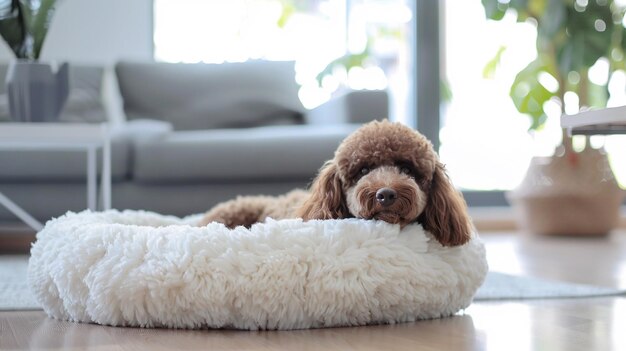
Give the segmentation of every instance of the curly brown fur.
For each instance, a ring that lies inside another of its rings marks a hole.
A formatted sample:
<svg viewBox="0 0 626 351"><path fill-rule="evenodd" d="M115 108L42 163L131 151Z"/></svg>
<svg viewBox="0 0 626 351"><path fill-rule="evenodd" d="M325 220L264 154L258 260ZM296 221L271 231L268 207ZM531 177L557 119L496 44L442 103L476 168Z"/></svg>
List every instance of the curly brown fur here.
<svg viewBox="0 0 626 351"><path fill-rule="evenodd" d="M325 163L312 185L310 191L310 195L298 209L295 217L307 219L338 219L351 217L346 200L341 180L339 176L337 167L334 161L330 160Z"/></svg>
<svg viewBox="0 0 626 351"><path fill-rule="evenodd" d="M453 246L465 244L471 237L471 225L463 197L451 184L431 144L424 136L412 129L401 124L386 121L368 123L347 137L337 149L333 159L326 162L315 179L308 194L301 191L292 192L282 197L243 197L218 205L206 214L203 223L208 223L214 220L224 223L231 227L239 225L249 226L268 217L274 218L331 219L354 217L368 219L377 219L402 226L418 221L445 246Z"/></svg>
<svg viewBox="0 0 626 351"><path fill-rule="evenodd" d="M275 197L271 196L240 196L235 199L218 204L205 214L199 225L202 226L212 222L217 222L225 224L228 228L234 228L238 226L244 226L248 228L255 223L264 221L267 217L278 219L292 218L295 212L309 195L309 193L303 190L296 189L284 195Z"/></svg>

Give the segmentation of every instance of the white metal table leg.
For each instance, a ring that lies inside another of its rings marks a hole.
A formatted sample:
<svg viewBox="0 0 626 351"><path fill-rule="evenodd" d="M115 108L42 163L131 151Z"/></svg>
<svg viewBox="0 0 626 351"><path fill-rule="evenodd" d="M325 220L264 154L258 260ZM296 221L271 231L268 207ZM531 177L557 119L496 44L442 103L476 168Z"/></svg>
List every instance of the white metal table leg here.
<svg viewBox="0 0 626 351"><path fill-rule="evenodd" d="M33 217L20 207L12 201L1 192L0 193L0 204L1 204L14 214L20 219L32 228L38 231L43 229L43 225Z"/></svg>
<svg viewBox="0 0 626 351"><path fill-rule="evenodd" d="M95 211L96 209L96 198L97 184L96 186L97 179L96 156L96 148L92 146L87 149L87 205L90 210Z"/></svg>
<svg viewBox="0 0 626 351"><path fill-rule="evenodd" d="M110 138L108 134L108 130L105 128L103 131L103 147L102 172L101 185L102 207L103 210L107 210L111 208L111 149Z"/></svg>

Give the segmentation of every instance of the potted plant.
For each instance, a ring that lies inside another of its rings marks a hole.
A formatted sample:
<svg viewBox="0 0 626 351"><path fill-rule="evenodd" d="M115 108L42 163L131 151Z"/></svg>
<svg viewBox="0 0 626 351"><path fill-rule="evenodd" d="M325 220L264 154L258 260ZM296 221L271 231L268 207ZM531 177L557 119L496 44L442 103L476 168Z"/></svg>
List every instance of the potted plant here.
<svg viewBox="0 0 626 351"><path fill-rule="evenodd" d="M609 96L608 79L604 85L593 83L589 78L589 71L600 59L606 64L609 78L615 71L625 69L626 31L622 24L625 10L611 0L592 0L586 1L564 0L544 0L536 1L514 0L507 2L496 0L481 0L488 19L501 20L507 11L515 12L518 22L530 21L537 27L537 57L518 73L510 89L510 95L518 111L532 117L531 130L540 129L548 118L543 104L551 100L558 102L564 114L566 110L566 94L577 94L580 109L594 107L605 107ZM518 188L508 194L520 217L520 225L529 231L546 234L584 235L605 234L615 227L619 218L619 208L624 196L615 179L604 151L590 148L588 139L583 152L576 152L572 146L572 139L563 130L563 137L553 156L545 158L536 157L532 160L525 178ZM541 83L541 76L551 78L558 83L558 88L550 90ZM494 67L502 52L498 53L488 66Z"/></svg>
<svg viewBox="0 0 626 351"><path fill-rule="evenodd" d="M56 0L0 0L0 34L14 53L17 60L12 62L7 73L6 82L11 115L14 120L26 122L39 122L56 120L59 115L68 95L68 67L67 63L62 64L54 75L50 65L38 61L43 44L50 25L56 4Z"/></svg>

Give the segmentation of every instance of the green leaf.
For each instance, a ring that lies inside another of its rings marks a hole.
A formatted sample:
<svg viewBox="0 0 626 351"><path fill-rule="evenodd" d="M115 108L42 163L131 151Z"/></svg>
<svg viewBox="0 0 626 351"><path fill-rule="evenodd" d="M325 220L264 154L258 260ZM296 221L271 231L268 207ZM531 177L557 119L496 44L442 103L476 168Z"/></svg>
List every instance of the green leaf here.
<svg viewBox="0 0 626 351"><path fill-rule="evenodd" d="M533 16L533 10L541 10L545 5L545 0L511 0L507 3L496 0L482 0L483 7L485 11L486 18L494 20L501 20L509 9L514 10L517 15L517 22L524 22L528 18Z"/></svg>
<svg viewBox="0 0 626 351"><path fill-rule="evenodd" d="M440 97L441 101L445 102L449 102L452 100L453 96L452 90L451 90L449 82L445 78L441 78L440 83Z"/></svg>
<svg viewBox="0 0 626 351"><path fill-rule="evenodd" d="M552 97L556 96L556 93L551 92L541 85L538 78L542 72L551 73L552 69L550 65L545 62L545 58L541 57L532 62L517 74L510 90L510 94L515 106L519 112L529 115L532 119L532 123L529 129L534 130L541 129L547 118L543 106L545 102L549 101Z"/></svg>
<svg viewBox="0 0 626 351"><path fill-rule="evenodd" d="M0 35L4 39L15 54L17 58L30 59L38 59L44 41L51 22L56 2L56 0L0 0Z"/></svg>
<svg viewBox="0 0 626 351"><path fill-rule="evenodd" d="M281 15L277 21L277 24L279 28L284 28L286 24L288 21L296 11L295 6L291 3L282 2L282 10Z"/></svg>
<svg viewBox="0 0 626 351"><path fill-rule="evenodd" d="M517 14L517 22L522 22L526 21L529 17L533 17L533 14L531 10L532 6L531 4L532 0L510 0L509 5Z"/></svg>
<svg viewBox="0 0 626 351"><path fill-rule="evenodd" d="M567 19L565 29L565 36L561 43L555 43L557 59L560 71L564 75L572 71L579 71L590 67L601 57L607 56L610 50L614 25L612 12L608 2L599 4L597 1L589 1L583 12L576 9L571 5L567 7ZM595 30L598 24L604 23L605 30L601 31Z"/></svg>
<svg viewBox="0 0 626 351"><path fill-rule="evenodd" d="M530 0L526 2L526 4L525 8L531 16L536 17L537 17L545 11L548 6L547 2L551 1L549 0ZM562 0L558 0L556 1L560 1Z"/></svg>
<svg viewBox="0 0 626 351"><path fill-rule="evenodd" d="M559 33L564 31L564 27L567 16L567 5L561 0L548 0L544 12L540 15L538 23L538 35L545 38L553 38Z"/></svg>
<svg viewBox="0 0 626 351"><path fill-rule="evenodd" d="M40 0L40 4L38 8L32 10L31 34L35 43L33 43L34 58L38 59L45 39L52 20L55 9L55 4L56 0Z"/></svg>
<svg viewBox="0 0 626 351"><path fill-rule="evenodd" d="M0 34L5 41L18 58L28 58L27 39L28 34L26 22L24 16L24 12L20 1L16 0L0 0Z"/></svg>
<svg viewBox="0 0 626 351"><path fill-rule="evenodd" d="M615 26L615 31L614 35L617 35L618 43L614 49L618 52L616 52L617 60L614 60L613 54L609 56L613 64L614 63L621 63L625 67L624 60L626 56L626 28L622 26Z"/></svg>
<svg viewBox="0 0 626 351"><path fill-rule="evenodd" d="M497 68L500 64L502 55L506 50L506 46L500 46L500 47L492 59L489 61L487 63L483 69L483 73L482 74L484 79L492 79L495 77L495 73Z"/></svg>
<svg viewBox="0 0 626 351"><path fill-rule="evenodd" d="M508 4L503 4L497 0L482 0L482 4L484 8L486 18L494 20L501 20L504 16L508 8Z"/></svg>
<svg viewBox="0 0 626 351"><path fill-rule="evenodd" d="M354 54L347 54L332 61L316 76L317 83L321 87L323 78L327 76L332 75L334 70L338 68L343 68L346 72L355 67L364 67L365 63L370 56L369 43L364 50L360 53Z"/></svg>
<svg viewBox="0 0 626 351"><path fill-rule="evenodd" d="M610 64L612 68L612 71L622 70L626 70L626 63L624 59L625 55L624 50L622 47L615 47L612 52L609 56ZM621 43L622 46L625 43Z"/></svg>
<svg viewBox="0 0 626 351"><path fill-rule="evenodd" d="M608 86L599 85L589 82L588 85L588 101L589 107L601 108L606 107L606 102L607 104L609 94L608 90Z"/></svg>

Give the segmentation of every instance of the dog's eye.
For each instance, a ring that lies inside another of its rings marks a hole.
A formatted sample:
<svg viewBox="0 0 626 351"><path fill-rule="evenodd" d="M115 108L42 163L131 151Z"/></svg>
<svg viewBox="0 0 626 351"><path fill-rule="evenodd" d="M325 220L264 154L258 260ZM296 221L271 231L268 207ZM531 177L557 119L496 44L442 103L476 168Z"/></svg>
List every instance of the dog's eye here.
<svg viewBox="0 0 626 351"><path fill-rule="evenodd" d="M366 166L364 167L362 167L359 173L361 177L362 176L366 175L370 172L370 168Z"/></svg>
<svg viewBox="0 0 626 351"><path fill-rule="evenodd" d="M406 166L404 166L400 168L400 172L403 174L408 175L412 175L412 172L410 168Z"/></svg>

